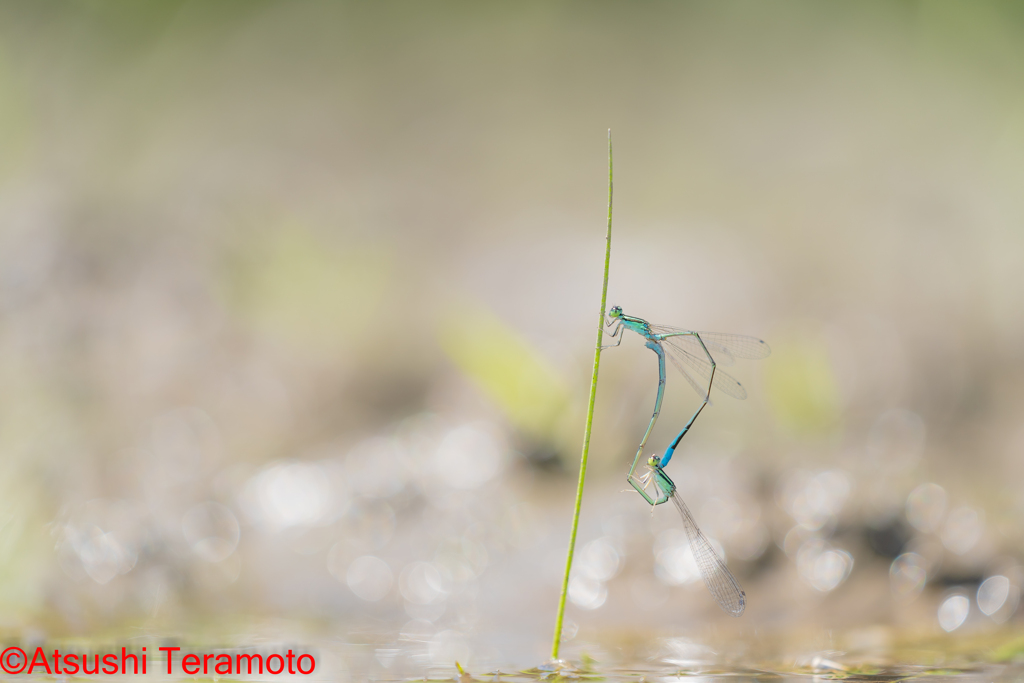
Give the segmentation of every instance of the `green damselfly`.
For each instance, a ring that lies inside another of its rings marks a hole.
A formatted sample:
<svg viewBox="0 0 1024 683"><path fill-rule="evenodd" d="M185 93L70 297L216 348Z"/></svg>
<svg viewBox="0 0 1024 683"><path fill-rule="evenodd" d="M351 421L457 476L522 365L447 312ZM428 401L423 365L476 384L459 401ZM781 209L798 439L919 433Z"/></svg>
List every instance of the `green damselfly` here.
<svg viewBox="0 0 1024 683"><path fill-rule="evenodd" d="M627 475L627 481L653 506L672 500L681 515L694 557L706 586L723 609L734 616L739 616L745 609L745 595L723 561L700 530L685 504L677 493L676 485L664 471L679 444L709 401L712 387L740 400L747 398L746 389L729 374L717 369L718 365L730 365L737 359L763 359L771 353L765 341L753 337L731 334L694 331L652 324L640 318L624 314L620 306L609 309L606 325L612 329L610 337L618 340L606 349L621 344L624 329L632 330L644 338L646 347L657 353L659 361L659 383L654 411ZM654 455L647 460L648 473L638 478L635 474L644 448L661 411L666 381L666 356L704 400L661 457ZM653 499L646 489L653 481L658 494ZM706 389L694 379L691 372L707 381Z"/></svg>

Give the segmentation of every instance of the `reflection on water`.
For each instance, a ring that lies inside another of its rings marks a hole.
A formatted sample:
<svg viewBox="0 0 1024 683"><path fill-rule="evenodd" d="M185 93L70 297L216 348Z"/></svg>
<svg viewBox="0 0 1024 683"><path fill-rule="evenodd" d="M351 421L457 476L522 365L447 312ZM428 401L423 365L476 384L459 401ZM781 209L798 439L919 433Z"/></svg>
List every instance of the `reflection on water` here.
<svg viewBox="0 0 1024 683"><path fill-rule="evenodd" d="M194 552L208 562L216 563L224 560L234 552L240 539L240 526L232 510L223 505L211 502L194 505L182 518L182 532Z"/></svg>
<svg viewBox="0 0 1024 683"><path fill-rule="evenodd" d="M391 587L393 579L390 567L382 560L373 556L362 556L352 561L342 579L357 597L370 602L378 601L387 595Z"/></svg>
<svg viewBox="0 0 1024 683"><path fill-rule="evenodd" d="M970 610L970 599L966 596L958 594L954 594L944 599L938 610L938 618L940 626L947 632L953 631L959 628L965 622Z"/></svg>
<svg viewBox="0 0 1024 683"><path fill-rule="evenodd" d="M923 558L915 553L911 552L902 554L895 559L890 567L890 576L894 595L900 598L913 599L918 595L927 583L928 575Z"/></svg>
<svg viewBox="0 0 1024 683"><path fill-rule="evenodd" d="M594 642L582 648L577 657L522 668L474 653L470 637L453 630L433 630L427 623L415 620L407 623L391 642L351 643L341 647L325 644L318 650L325 667L314 677L319 680L360 681L453 680L463 683L474 681L599 680L612 682L643 681L684 681L704 683L828 680L889 682L907 680L939 680L953 682L1016 682L1024 672L1022 661L1003 661L997 642L1014 644L1019 655L1021 638L1004 633L994 640L974 642L974 652L949 640L904 641L904 651L854 653L837 649L811 650L797 646L790 653L770 652L750 639L712 644L685 637L655 638L625 655L623 650ZM620 644L633 640L636 634L619 634ZM476 664L466 664L476 655ZM774 640L774 648L782 641Z"/></svg>
<svg viewBox="0 0 1024 683"><path fill-rule="evenodd" d="M947 500L947 495L944 489L936 483L924 483L919 485L908 495L906 503L906 515L909 523L922 532L927 533L937 531L945 515Z"/></svg>
<svg viewBox="0 0 1024 683"><path fill-rule="evenodd" d="M376 659L389 673L442 664L453 651L467 667L526 665L544 653L563 565L568 499L536 495L536 472L513 448L513 435L494 420L455 421L426 412L344 446L331 442L309 449L309 457L271 461L259 467L224 472L214 488L189 489L187 475L161 483L179 492L176 501L160 495L147 503L99 499L64 510L61 524L53 526L59 564L79 595L89 595L94 586L117 586L120 604L131 610L136 600L171 625L182 601L243 601L273 612L278 601L301 602L313 617L326 620L343 641L358 633L378 643ZM652 632L660 650L631 641L630 647L680 667L733 665L763 658L750 635L797 628L804 619L828 629L862 626L883 615L913 628L960 634L1016 623L1024 570L1011 554L995 555L980 511L934 483L905 483L895 505L881 516L870 495L872 479L855 469L784 469L770 482L746 479L742 460L694 453L677 464L681 489L699 512L697 519L746 590L749 610L742 620L726 623L704 588L685 533L673 512L640 503L635 495L598 482L588 491L569 589L564 638L566 651L609 661L623 654L622 645L584 646L600 632ZM163 458L177 458L202 444L191 425L209 425L208 418L185 410L162 422ZM62 614L73 618L73 603L57 602ZM712 643L700 637L708 629L723 636ZM401 642L418 643L411 655Z"/></svg>

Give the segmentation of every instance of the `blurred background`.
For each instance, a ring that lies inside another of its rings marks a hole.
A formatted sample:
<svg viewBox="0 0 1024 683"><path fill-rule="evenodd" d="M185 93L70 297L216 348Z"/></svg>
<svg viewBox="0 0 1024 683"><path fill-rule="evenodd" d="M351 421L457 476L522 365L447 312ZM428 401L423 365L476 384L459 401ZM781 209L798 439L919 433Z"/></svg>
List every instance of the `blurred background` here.
<svg viewBox="0 0 1024 683"><path fill-rule="evenodd" d="M323 668L339 679L420 675L431 666L532 666L547 659L571 515L598 312L606 214L606 129L614 130L616 195L609 303L660 324L761 336L774 354L726 368L749 388L745 402L715 394L668 470L747 592L748 612L738 621L720 612L695 573L677 514L624 492L624 475L652 411L657 361L634 334L604 356L563 654L696 666L712 661L890 652L907 638L972 637L1014 629L1024 572L1024 89L1024 13L1016 2L769 3L184 3L3 2L0 15L0 632L18 638L197 638L223 645L286 641L319 643ZM671 368L665 407L647 450L660 453L698 404L698 397Z"/></svg>

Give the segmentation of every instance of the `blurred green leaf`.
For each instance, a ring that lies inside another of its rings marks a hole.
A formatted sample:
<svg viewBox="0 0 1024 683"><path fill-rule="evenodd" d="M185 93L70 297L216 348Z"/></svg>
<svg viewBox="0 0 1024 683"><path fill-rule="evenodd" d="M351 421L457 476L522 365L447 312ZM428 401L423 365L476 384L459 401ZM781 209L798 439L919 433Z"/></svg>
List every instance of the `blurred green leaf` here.
<svg viewBox="0 0 1024 683"><path fill-rule="evenodd" d="M2 44L0 44L0 180L2 180L22 163L29 147L31 128L31 122L26 102L6 59Z"/></svg>
<svg viewBox="0 0 1024 683"><path fill-rule="evenodd" d="M774 346L772 362L765 366L766 388L770 405L780 423L791 432L806 434L824 434L834 429L839 423L841 409L837 385L828 351L823 341L812 336L801 335L788 344L784 343Z"/></svg>
<svg viewBox="0 0 1024 683"><path fill-rule="evenodd" d="M558 422L568 403L568 394L560 374L530 343L491 312L480 307L466 306L448 314L437 332L441 347L458 368L473 380L502 411L513 425L534 437L548 440L552 438Z"/></svg>

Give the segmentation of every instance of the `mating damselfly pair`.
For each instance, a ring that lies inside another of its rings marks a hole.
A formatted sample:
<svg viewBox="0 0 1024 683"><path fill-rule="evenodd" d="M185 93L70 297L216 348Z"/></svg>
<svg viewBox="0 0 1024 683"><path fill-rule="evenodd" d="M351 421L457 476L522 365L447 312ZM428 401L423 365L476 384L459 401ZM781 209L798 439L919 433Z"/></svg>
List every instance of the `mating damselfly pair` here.
<svg viewBox="0 0 1024 683"><path fill-rule="evenodd" d="M612 329L610 338L617 339L616 343L602 348L610 348L621 344L624 330L629 329L646 339L645 346L657 354L659 361L659 383L654 411L627 476L627 481L653 506L672 500L681 516L695 561L708 590L725 611L739 617L745 609L745 594L711 543L700 530L689 510L678 494L676 485L664 471L680 442L709 401L712 387L740 400L746 399L746 391L740 383L728 374L718 369L718 365L732 365L736 359L763 359L771 353L768 345L760 339L741 335L694 331L652 324L640 318L624 314L620 306L609 309L606 325ZM662 456L652 455L647 461L647 473L638 477L636 473L643 451L660 413L666 382L666 356L704 400ZM646 490L653 483L658 494L653 498ZM706 388L695 380L691 372L706 382Z"/></svg>

